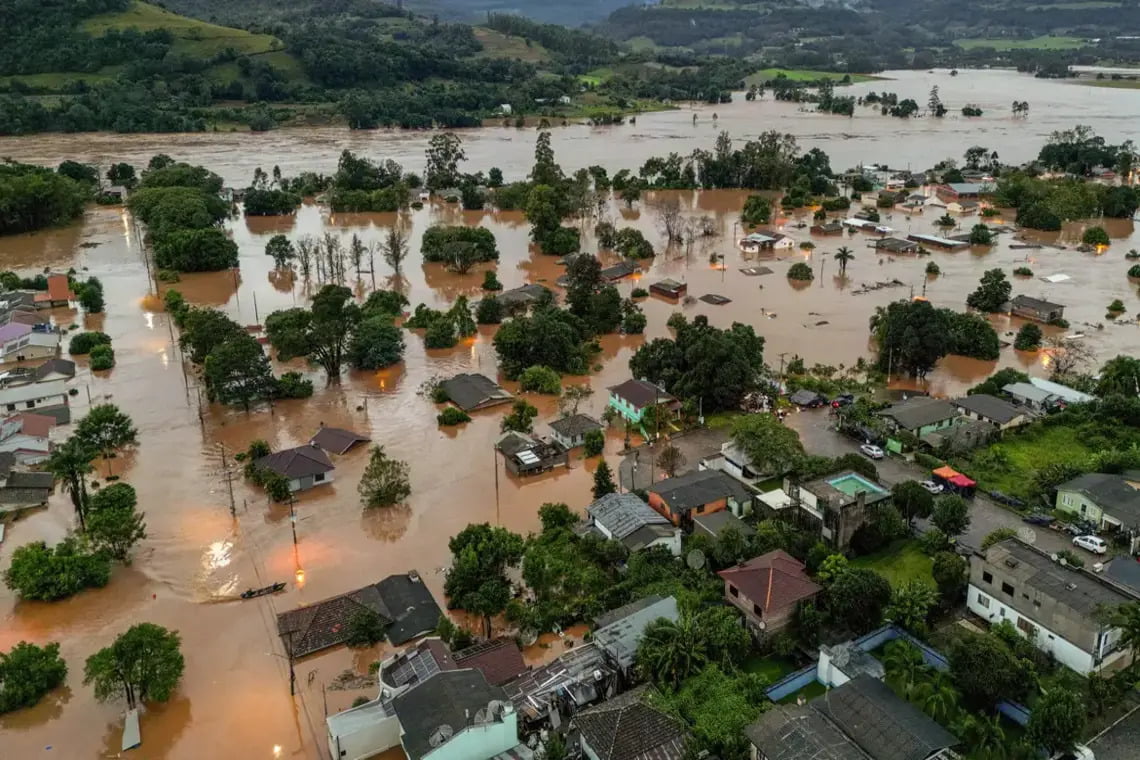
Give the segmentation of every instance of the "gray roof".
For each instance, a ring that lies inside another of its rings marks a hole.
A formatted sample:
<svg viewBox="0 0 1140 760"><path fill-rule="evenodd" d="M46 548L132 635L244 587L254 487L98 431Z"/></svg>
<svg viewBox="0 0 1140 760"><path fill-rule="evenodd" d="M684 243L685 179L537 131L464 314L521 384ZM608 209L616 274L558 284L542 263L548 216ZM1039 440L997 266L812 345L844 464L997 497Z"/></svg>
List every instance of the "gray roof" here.
<svg viewBox="0 0 1140 760"><path fill-rule="evenodd" d="M745 502L752 498L752 493L741 483L731 476L719 470L698 470L687 474L663 480L652 485L648 491L659 494L673 514L683 514L697 507L729 496Z"/></svg>
<svg viewBox="0 0 1140 760"><path fill-rule="evenodd" d="M1130 486L1122 475L1100 473L1086 473L1056 486L1058 491L1069 491L1079 493L1092 501L1110 516L1130 526L1140 526L1140 491Z"/></svg>
<svg viewBox="0 0 1140 760"><path fill-rule="evenodd" d="M669 521L634 494L628 493L612 493L603 496L587 507L587 514L597 523L603 526L617 539L623 539L644 526L653 525L672 525Z"/></svg>
<svg viewBox="0 0 1140 760"><path fill-rule="evenodd" d="M811 702L811 706L846 734L873 760L924 760L934 753L958 743L958 739L913 705L901 699L883 682L866 675L860 675Z"/></svg>
<svg viewBox="0 0 1140 760"><path fill-rule="evenodd" d="M817 392L805 389L800 389L789 396L789 401L794 404L805 406L819 401L824 398Z"/></svg>
<svg viewBox="0 0 1140 760"><path fill-rule="evenodd" d="M748 738L766 760L867 760L868 756L811 705L779 706L761 715L759 719L744 729Z"/></svg>
<svg viewBox="0 0 1140 760"><path fill-rule="evenodd" d="M649 689L644 685L578 713L573 720L573 726L577 727L581 736L599 760L682 760L687 732L677 720L647 704L645 700Z"/></svg>
<svg viewBox="0 0 1140 760"><path fill-rule="evenodd" d="M636 408L641 408L656 404L674 402L675 398L669 394L662 388L649 381L637 379L630 379L618 385L612 386L607 389L614 395L624 399Z"/></svg>
<svg viewBox="0 0 1140 760"><path fill-rule="evenodd" d="M669 596L634 612L594 631L594 642L611 657L615 660L622 669L627 669L633 665L637 648L646 627L660 617L675 621L679 618L677 602L674 597Z"/></svg>
<svg viewBox="0 0 1140 760"><path fill-rule="evenodd" d="M1042 311L1052 311L1065 308L1064 305L1025 295L1017 295L1012 300L1010 305L1016 308L1027 308Z"/></svg>
<svg viewBox="0 0 1140 760"><path fill-rule="evenodd" d="M513 399L513 395L482 374L466 373L457 375L442 382L442 386L451 402L465 411L469 411L486 406L502 403L507 403Z"/></svg>
<svg viewBox="0 0 1140 760"><path fill-rule="evenodd" d="M57 358L53 358L34 368L33 373L34 380L39 380L54 372L61 374L68 378L74 377L76 370L76 366L73 361Z"/></svg>
<svg viewBox="0 0 1140 760"><path fill-rule="evenodd" d="M1014 405L1006 400L987 394L975 394L956 399L953 403L958 407L974 413L1000 424L1005 424L1025 414L1025 410Z"/></svg>
<svg viewBox="0 0 1140 760"><path fill-rule="evenodd" d="M880 412L881 416L888 417L894 420L901 427L908 430L915 430L948 419L960 416L958 412L952 405L945 401L923 396L919 396L894 404Z"/></svg>
<svg viewBox="0 0 1140 760"><path fill-rule="evenodd" d="M392 622L385 633L391 644L399 645L435 630L443 613L431 592L423 582L418 573L392 574L376 584L382 602L387 612L385 616Z"/></svg>
<svg viewBox="0 0 1140 760"><path fill-rule="evenodd" d="M752 536L755 532L753 528L738 518L728 510L720 510L712 513L697 515L693 518L694 526L714 537L718 536L727 528L733 528L739 531L745 537Z"/></svg>
<svg viewBox="0 0 1140 760"><path fill-rule="evenodd" d="M528 284L513 289L504 291L494 298L505 307L510 308L521 306L530 306L551 291L541 284Z"/></svg>
<svg viewBox="0 0 1140 760"><path fill-rule="evenodd" d="M44 489L51 491L54 485L54 477L52 473L48 472L33 472L18 471L9 473L6 483L7 488Z"/></svg>
<svg viewBox="0 0 1140 760"><path fill-rule="evenodd" d="M402 730L402 742L409 760L418 760L439 747L439 731L443 729L443 736L455 736L484 716L493 701L505 702L507 698L503 689L489 685L481 672L474 669L461 669L437 673L422 683L394 699L393 706ZM480 710L485 712L477 717Z"/></svg>
<svg viewBox="0 0 1140 760"><path fill-rule="evenodd" d="M977 194L991 189L993 185L987 184L965 182L960 183L947 183L948 186L958 194Z"/></svg>
<svg viewBox="0 0 1140 760"><path fill-rule="evenodd" d="M622 606L598 615L593 621L595 629L600 629L606 627L615 622L657 603L661 601L666 597L654 594L639 599Z"/></svg>
<svg viewBox="0 0 1140 760"><path fill-rule="evenodd" d="M268 469L288 479L297 479L331 471L335 468L324 451L314 445L305 445L279 451L260 458L256 462L256 466Z"/></svg>
<svg viewBox="0 0 1140 760"><path fill-rule="evenodd" d="M1002 391L1010 395L1022 398L1039 403L1043 403L1054 397L1052 393L1029 383L1017 382L1003 386Z"/></svg>
<svg viewBox="0 0 1140 760"><path fill-rule="evenodd" d="M1050 556L1034 549L1015 538L1011 538L990 547L984 554L985 561L991 565L1000 566L1003 573L1016 579L1022 587L1031 589L1084 616L1091 618L1104 605L1118 605L1137 601L1134 597L1088 573L1053 561ZM1029 607L1029 602L1017 596L1011 604L1014 608ZM1033 613L1027 610L1024 614L1032 619Z"/></svg>
<svg viewBox="0 0 1140 760"><path fill-rule="evenodd" d="M917 250L919 246L916 242L898 238L888 237L878 241L876 245L876 249L884 249L890 251L912 251Z"/></svg>
<svg viewBox="0 0 1140 760"><path fill-rule="evenodd" d="M593 430L600 430L604 427L600 422L585 414L575 414L551 422L549 427L561 435L572 438L582 435Z"/></svg>
<svg viewBox="0 0 1140 760"><path fill-rule="evenodd" d="M1140 596L1140 563L1128 556L1115 558L1106 564L1104 570L1104 576L1119 584L1127 587L1135 593Z"/></svg>
<svg viewBox="0 0 1140 760"><path fill-rule="evenodd" d="M629 551L634 552L644 549L660 539L674 537L679 529L667 522L663 524L655 524L643 526L625 536L621 541Z"/></svg>
<svg viewBox="0 0 1140 760"><path fill-rule="evenodd" d="M368 443L371 439L361 434L346 429L322 426L319 431L311 438L310 443L319 447L331 453L343 454L359 443Z"/></svg>

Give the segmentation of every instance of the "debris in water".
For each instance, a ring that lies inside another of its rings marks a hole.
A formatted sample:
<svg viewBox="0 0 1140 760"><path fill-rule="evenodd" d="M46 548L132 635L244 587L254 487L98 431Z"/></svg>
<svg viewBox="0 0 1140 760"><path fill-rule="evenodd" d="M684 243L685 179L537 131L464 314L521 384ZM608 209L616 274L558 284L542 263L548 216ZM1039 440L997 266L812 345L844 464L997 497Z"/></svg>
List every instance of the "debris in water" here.
<svg viewBox="0 0 1140 760"><path fill-rule="evenodd" d="M718 294L707 294L700 297L700 300L713 305L724 305L730 303L731 299Z"/></svg>
<svg viewBox="0 0 1140 760"><path fill-rule="evenodd" d="M740 269L741 272L748 276L755 276L771 274L774 271L767 267L760 266L758 267L748 267Z"/></svg>

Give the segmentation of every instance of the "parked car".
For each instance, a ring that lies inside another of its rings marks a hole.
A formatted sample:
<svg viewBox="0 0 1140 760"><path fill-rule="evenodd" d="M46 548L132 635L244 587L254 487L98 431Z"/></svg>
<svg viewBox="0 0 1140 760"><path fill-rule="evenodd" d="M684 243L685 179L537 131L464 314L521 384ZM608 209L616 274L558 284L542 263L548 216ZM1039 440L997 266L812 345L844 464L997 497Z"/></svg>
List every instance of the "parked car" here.
<svg viewBox="0 0 1140 760"><path fill-rule="evenodd" d="M1030 524L1042 526L1047 526L1052 524L1056 519L1051 515L1043 513L1033 513L1023 517L1023 521Z"/></svg>
<svg viewBox="0 0 1140 760"><path fill-rule="evenodd" d="M884 452L880 447L870 444L864 444L859 447L861 453L874 460L879 460L884 458Z"/></svg>
<svg viewBox="0 0 1140 760"><path fill-rule="evenodd" d="M1107 543L1099 537L1091 535L1081 535L1075 537L1072 541L1073 545L1082 548L1095 554L1104 555L1107 550Z"/></svg>
<svg viewBox="0 0 1140 760"><path fill-rule="evenodd" d="M921 482L921 486L927 491L932 494L941 494L944 490L944 486L935 482L932 480L926 480Z"/></svg>
<svg viewBox="0 0 1140 760"><path fill-rule="evenodd" d="M1000 503L1019 508L1025 507L1025 502L1013 496L1006 494L999 490L993 490L989 492L989 496L994 500Z"/></svg>
<svg viewBox="0 0 1140 760"><path fill-rule="evenodd" d="M848 406L854 403L855 398L853 394L849 393L845 393L838 396L831 401L831 406L836 409Z"/></svg>
<svg viewBox="0 0 1140 760"><path fill-rule="evenodd" d="M1060 751L1051 756L1050 760L1095 760L1095 756L1092 750L1087 746L1078 744L1074 746L1072 750L1068 751Z"/></svg>

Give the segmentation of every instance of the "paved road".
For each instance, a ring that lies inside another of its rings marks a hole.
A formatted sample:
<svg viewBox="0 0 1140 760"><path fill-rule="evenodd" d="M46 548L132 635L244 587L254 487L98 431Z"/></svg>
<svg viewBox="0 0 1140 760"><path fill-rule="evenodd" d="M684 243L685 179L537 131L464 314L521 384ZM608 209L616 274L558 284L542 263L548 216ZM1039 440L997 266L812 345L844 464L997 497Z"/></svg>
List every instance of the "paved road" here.
<svg viewBox="0 0 1140 760"><path fill-rule="evenodd" d="M971 526L960 540L977 548L987 534L1000 527L1008 527L1022 531L1022 536L1044 551L1054 552L1064 549L1073 550L1092 561L1095 555L1073 547L1069 535L1043 527L1026 525L1019 516L1000 506L987 497L978 494L971 503ZM789 414L787 424L797 430L808 453L834 457L849 453L858 453L858 442L840 434L833 429L833 419L825 408ZM923 480L930 476L928 470L897 457L890 457L875 462L881 482L891 485L904 480ZM925 528L924 521L917 521L920 527Z"/></svg>

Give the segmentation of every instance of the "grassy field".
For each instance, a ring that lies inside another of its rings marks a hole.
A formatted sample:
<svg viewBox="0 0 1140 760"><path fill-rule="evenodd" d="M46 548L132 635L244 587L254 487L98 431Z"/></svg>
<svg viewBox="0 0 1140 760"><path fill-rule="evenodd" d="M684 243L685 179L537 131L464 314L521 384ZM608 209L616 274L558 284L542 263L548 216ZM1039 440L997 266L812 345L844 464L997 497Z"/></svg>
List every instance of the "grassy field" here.
<svg viewBox="0 0 1140 760"><path fill-rule="evenodd" d="M798 699L802 696L806 702L823 695L828 689L818 681L814 681L798 691L779 700L779 704L796 704Z"/></svg>
<svg viewBox="0 0 1140 760"><path fill-rule="evenodd" d="M1060 426L1036 427L1032 432L1011 436L1007 439L971 453L970 457L956 460L952 464L967 473L986 490L997 490L1024 498L1029 495L1028 490L1033 472L1049 464L1080 461L1094 453L1080 440L1078 431L1072 428Z"/></svg>
<svg viewBox="0 0 1140 760"><path fill-rule="evenodd" d="M922 552L916 539L907 539L894 543L884 551L857 558L851 562L851 566L871 569L882 575L894 586L898 586L907 581L914 579L924 579L933 584L932 567L932 559Z"/></svg>
<svg viewBox="0 0 1140 760"><path fill-rule="evenodd" d="M550 59L549 52L539 44L532 42L529 46L523 38L505 35L497 31L482 27L476 27L473 32L485 49L477 57L519 59L526 62L543 62Z"/></svg>
<svg viewBox="0 0 1140 760"><path fill-rule="evenodd" d="M955 40L956 45L965 49L988 47L998 50L1031 49L1056 50L1081 48L1089 44L1082 38L1058 36L1041 36L1030 39L963 39Z"/></svg>
<svg viewBox="0 0 1140 760"><path fill-rule="evenodd" d="M776 78L781 72L789 79L795 81L813 81L825 78L837 81L842 80L844 76L850 76L850 83L857 83L878 80L884 78L871 75L859 74L845 74L841 73L809 70L796 70L776 68L768 68L757 71L746 79L747 84L760 83Z"/></svg>
<svg viewBox="0 0 1140 760"><path fill-rule="evenodd" d="M1096 87L1118 89L1140 89L1140 80L1134 79L1125 79L1117 80L1105 79L1101 80L1095 79L1087 79L1083 77L1075 81L1082 84Z"/></svg>
<svg viewBox="0 0 1140 760"><path fill-rule="evenodd" d="M84 23L83 30L94 36L101 35L112 29L136 28L143 32L158 29L167 29L175 36L174 52L196 57L208 57L229 48L246 55L260 54L285 48L283 43L275 37L265 34L254 34L244 30L220 26L178 15L152 5L136 1L127 11L96 16Z"/></svg>
<svg viewBox="0 0 1140 760"><path fill-rule="evenodd" d="M775 656L766 657L754 653L747 658L742 667L744 672L757 674L763 676L769 684L773 684L796 669L794 664L788 659Z"/></svg>

